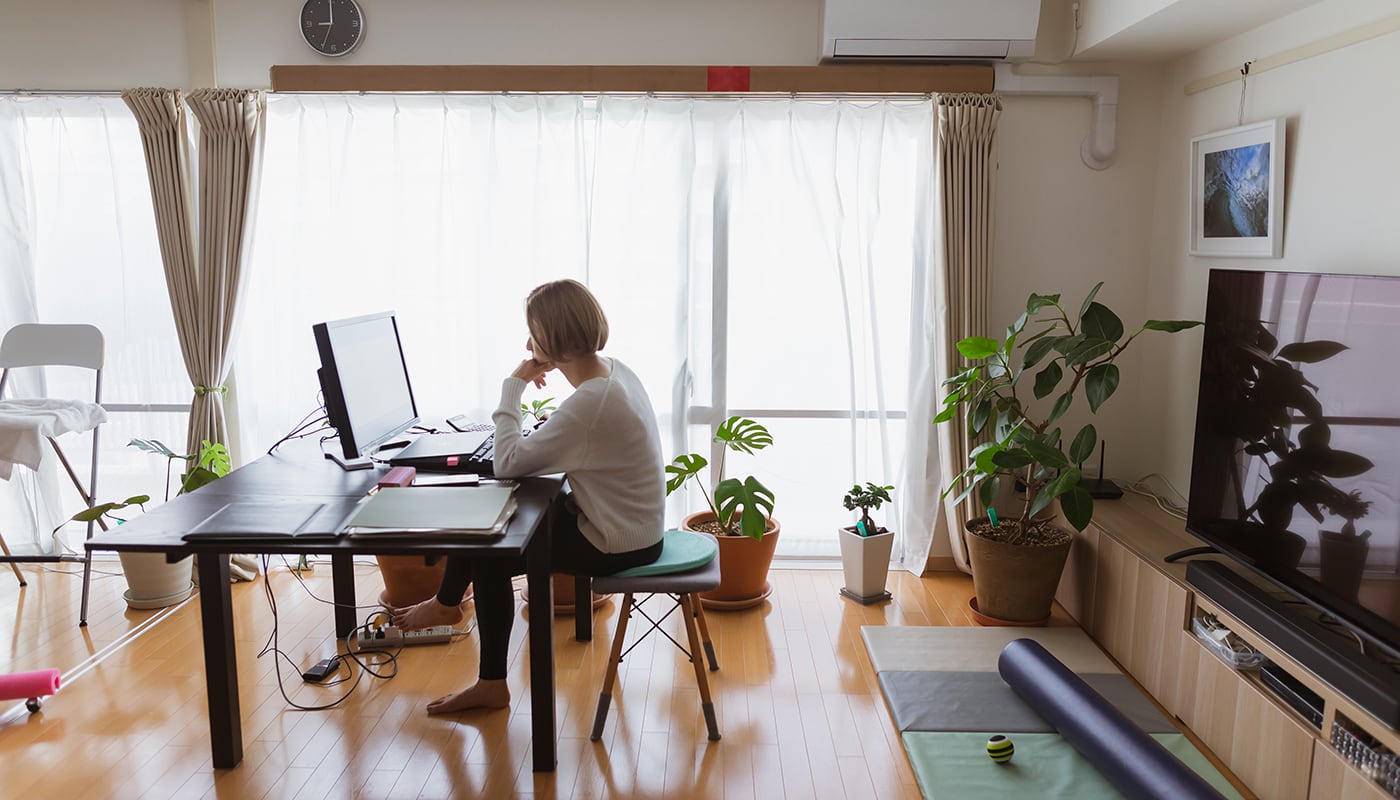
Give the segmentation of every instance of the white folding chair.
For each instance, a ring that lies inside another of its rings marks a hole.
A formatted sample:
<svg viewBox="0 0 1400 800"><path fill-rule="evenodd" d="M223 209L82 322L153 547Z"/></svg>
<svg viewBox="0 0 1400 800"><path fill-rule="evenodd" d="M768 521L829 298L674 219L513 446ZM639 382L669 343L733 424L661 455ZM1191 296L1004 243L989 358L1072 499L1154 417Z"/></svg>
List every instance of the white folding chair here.
<svg viewBox="0 0 1400 800"><path fill-rule="evenodd" d="M94 502L98 472L99 428L105 415L100 406L105 339L95 326L84 324L20 324L10 329L0 341L0 430L9 434L1 440L15 452L0 452L0 460L36 467L41 456L40 437L47 439L85 504L90 508ZM86 368L94 371L92 401L48 398L6 400L4 394L12 371L21 368L41 368L49 366ZM92 561L85 550L81 556L60 553L52 555L13 555L0 535L1 562L9 562L22 587L27 584L16 562L82 561L84 565L79 626L86 626ZM86 487L78 477L56 440L61 433L92 431L90 475ZM89 539L93 536L93 521L88 521L86 534Z"/></svg>

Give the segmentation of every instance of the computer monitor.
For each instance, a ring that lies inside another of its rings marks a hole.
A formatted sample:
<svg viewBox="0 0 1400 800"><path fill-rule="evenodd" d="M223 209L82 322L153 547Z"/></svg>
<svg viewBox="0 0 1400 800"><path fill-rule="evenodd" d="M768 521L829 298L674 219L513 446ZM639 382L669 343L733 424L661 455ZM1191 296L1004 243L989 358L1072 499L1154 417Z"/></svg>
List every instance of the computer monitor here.
<svg viewBox="0 0 1400 800"><path fill-rule="evenodd" d="M337 458L331 451L326 454L347 469L370 467L369 457L375 449L420 421L410 384L394 313L390 311L315 324L313 330L321 365L318 373L329 424L338 431L343 458Z"/></svg>

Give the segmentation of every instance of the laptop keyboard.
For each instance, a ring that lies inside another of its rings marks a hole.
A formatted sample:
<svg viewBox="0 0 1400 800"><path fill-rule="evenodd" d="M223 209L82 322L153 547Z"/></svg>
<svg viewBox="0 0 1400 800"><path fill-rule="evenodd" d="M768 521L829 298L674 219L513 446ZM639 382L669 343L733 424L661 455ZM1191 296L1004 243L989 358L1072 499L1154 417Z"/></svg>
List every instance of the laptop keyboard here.
<svg viewBox="0 0 1400 800"><path fill-rule="evenodd" d="M470 456L471 460L482 462L492 462L494 454L494 433L486 438Z"/></svg>

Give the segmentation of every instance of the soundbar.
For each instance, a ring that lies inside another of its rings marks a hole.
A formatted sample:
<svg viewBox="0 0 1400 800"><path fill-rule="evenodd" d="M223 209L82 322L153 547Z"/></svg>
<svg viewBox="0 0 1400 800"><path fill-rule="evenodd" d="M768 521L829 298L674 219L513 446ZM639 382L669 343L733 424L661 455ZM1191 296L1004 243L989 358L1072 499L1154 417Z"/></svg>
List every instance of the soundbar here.
<svg viewBox="0 0 1400 800"><path fill-rule="evenodd" d="M1361 653L1358 648L1336 638L1337 634L1316 621L1308 618L1222 563L1210 561L1192 561L1187 563L1186 582L1223 610L1242 622L1298 663L1391 729L1400 731L1400 676L1385 665Z"/></svg>

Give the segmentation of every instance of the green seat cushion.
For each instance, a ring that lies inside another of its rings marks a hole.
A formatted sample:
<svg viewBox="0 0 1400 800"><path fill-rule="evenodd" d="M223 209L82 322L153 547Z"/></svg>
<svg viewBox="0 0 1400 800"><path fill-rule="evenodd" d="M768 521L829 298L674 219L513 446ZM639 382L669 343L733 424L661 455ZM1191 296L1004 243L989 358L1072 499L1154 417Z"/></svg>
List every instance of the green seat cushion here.
<svg viewBox="0 0 1400 800"><path fill-rule="evenodd" d="M703 566L716 557L718 550L717 542L714 537L706 534L679 530L668 530L663 533L663 550L657 560L649 564L631 568L615 573L614 577L638 577L686 572Z"/></svg>

